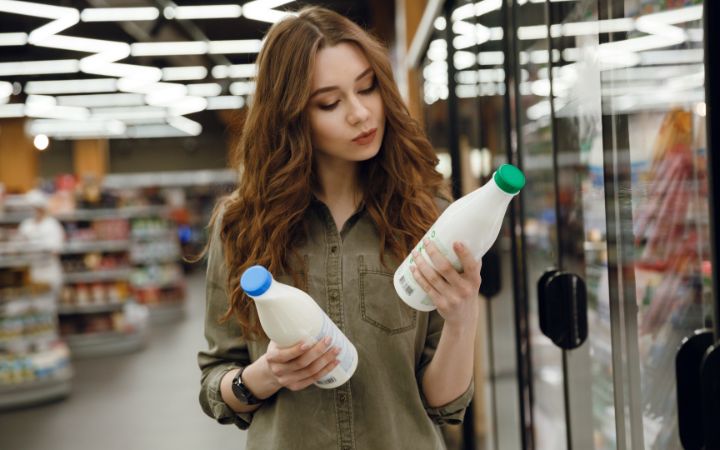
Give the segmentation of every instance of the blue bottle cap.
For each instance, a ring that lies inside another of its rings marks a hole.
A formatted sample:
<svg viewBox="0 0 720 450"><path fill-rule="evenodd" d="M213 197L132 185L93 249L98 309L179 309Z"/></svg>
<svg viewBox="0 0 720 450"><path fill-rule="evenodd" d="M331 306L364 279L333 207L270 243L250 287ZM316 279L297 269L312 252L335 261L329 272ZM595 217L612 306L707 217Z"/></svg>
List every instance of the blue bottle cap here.
<svg viewBox="0 0 720 450"><path fill-rule="evenodd" d="M245 270L241 277L240 283L243 290L250 296L258 296L264 294L269 288L272 283L273 279L269 271L262 266L256 265Z"/></svg>

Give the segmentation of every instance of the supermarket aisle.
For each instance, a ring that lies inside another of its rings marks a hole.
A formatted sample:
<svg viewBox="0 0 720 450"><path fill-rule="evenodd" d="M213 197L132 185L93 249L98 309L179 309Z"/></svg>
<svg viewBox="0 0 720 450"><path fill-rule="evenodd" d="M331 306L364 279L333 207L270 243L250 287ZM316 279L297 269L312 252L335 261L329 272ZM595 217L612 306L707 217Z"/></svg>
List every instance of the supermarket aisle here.
<svg viewBox="0 0 720 450"><path fill-rule="evenodd" d="M147 348L143 351L127 355L74 361L75 375L71 397L61 402L12 412L0 413L0 448L30 450L95 450L158 449L191 450L217 448L244 449L245 434L234 426L219 426L201 412L197 399L200 374L195 361L196 351L205 344L202 334L204 303L204 273L191 275L188 281L187 317L183 322L153 327Z"/></svg>

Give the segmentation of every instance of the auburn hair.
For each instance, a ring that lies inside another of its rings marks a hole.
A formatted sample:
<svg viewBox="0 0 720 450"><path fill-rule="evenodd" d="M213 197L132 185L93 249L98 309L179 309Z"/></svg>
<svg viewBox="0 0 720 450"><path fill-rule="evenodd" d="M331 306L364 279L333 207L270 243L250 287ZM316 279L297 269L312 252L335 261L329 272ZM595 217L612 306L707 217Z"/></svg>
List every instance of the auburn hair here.
<svg viewBox="0 0 720 450"><path fill-rule="evenodd" d="M235 315L246 338L252 339L264 336L252 299L242 292L239 281L244 270L255 264L263 265L272 273L288 273L299 283L298 264L302 260L296 248L306 237L304 216L310 204L316 181L313 166L313 151L307 107L310 98L313 67L316 55L321 49L343 43L352 43L363 51L375 74L386 117L385 131L380 151L373 159L360 163L365 207L379 234L381 259L384 265L387 252L400 262L435 221L439 213L434 197L449 198L442 175L435 169L438 159L428 139L416 120L411 117L398 91L386 47L349 19L322 7L310 7L300 10L298 14L274 24L268 32L258 57L255 93L244 119L238 144L231 156L231 165L240 171L237 189L219 202L211 219L210 228L218 227L228 274L227 287L229 302L223 321Z"/></svg>

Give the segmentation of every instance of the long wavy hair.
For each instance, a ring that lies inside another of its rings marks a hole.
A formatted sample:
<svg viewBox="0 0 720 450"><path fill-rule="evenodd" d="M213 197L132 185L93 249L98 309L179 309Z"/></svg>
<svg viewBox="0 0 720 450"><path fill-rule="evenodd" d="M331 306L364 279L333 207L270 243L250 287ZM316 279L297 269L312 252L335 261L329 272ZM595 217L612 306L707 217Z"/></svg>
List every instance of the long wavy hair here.
<svg viewBox="0 0 720 450"><path fill-rule="evenodd" d="M307 107L310 97L313 66L318 51L342 43L353 43L363 51L374 71L386 114L385 133L380 151L373 159L361 163L362 194L367 212L376 225L380 240L381 261L384 265L387 253L400 262L437 218L436 195L449 199L442 175L436 171L437 157L423 130L410 115L399 94L386 49L381 43L350 20L332 11L319 7L308 7L270 27L257 60L257 74L254 98L244 119L240 139L231 157L231 164L239 169L239 182L236 190L218 203L210 223L211 230L218 225L228 274L227 285L229 303L223 321L235 315L246 337L251 339L264 335L252 300L239 287L240 276L250 265L261 264L271 272L292 274L297 285L301 282L297 267L302 262L296 247L306 238L304 217L317 182L313 167L313 149Z"/></svg>

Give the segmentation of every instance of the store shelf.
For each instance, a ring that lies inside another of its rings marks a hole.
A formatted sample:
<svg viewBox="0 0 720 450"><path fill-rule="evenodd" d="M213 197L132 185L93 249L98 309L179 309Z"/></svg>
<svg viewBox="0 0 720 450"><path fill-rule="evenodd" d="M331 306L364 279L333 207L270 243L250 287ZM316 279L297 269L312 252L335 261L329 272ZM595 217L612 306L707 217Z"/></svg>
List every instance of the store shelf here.
<svg viewBox="0 0 720 450"><path fill-rule="evenodd" d="M157 229L155 230L147 230L140 232L134 231L131 233L131 237L136 240L143 240L152 239L167 238L167 240L172 240L177 238L177 229Z"/></svg>
<svg viewBox="0 0 720 450"><path fill-rule="evenodd" d="M0 254L0 268L26 267L36 263L41 262L47 259L48 255L47 253L37 253L13 254Z"/></svg>
<svg viewBox="0 0 720 450"><path fill-rule="evenodd" d="M130 241L126 240L118 240L114 241L88 241L84 242L82 241L70 242L65 245L61 253L64 254L74 254L90 252L110 252L127 251L130 245Z"/></svg>
<svg viewBox="0 0 720 450"><path fill-rule="evenodd" d="M97 304L79 305L59 305L57 310L60 315L89 314L95 313L114 312L122 309L124 305L124 302L120 302L116 303Z"/></svg>
<svg viewBox="0 0 720 450"><path fill-rule="evenodd" d="M138 258L132 258L131 261L133 265L145 265L162 264L166 264L177 263L181 257L179 253L172 255L160 255L148 257Z"/></svg>
<svg viewBox="0 0 720 450"><path fill-rule="evenodd" d="M161 206L147 206L129 207L102 209L93 209L77 210L71 213L61 214L57 215L57 218L62 221L90 221L98 219L112 219L157 216L162 216L167 215L170 211L169 207L163 205Z"/></svg>
<svg viewBox="0 0 720 450"><path fill-rule="evenodd" d="M130 275L130 268L125 268L123 269L119 269L99 271L93 271L74 273L64 273L64 280L65 284L74 283L87 283L104 281L121 280L127 279Z"/></svg>
<svg viewBox="0 0 720 450"><path fill-rule="evenodd" d="M74 358L87 358L116 355L133 352L141 349L147 344L147 332L144 327L133 333L111 332L63 336L71 350L71 353Z"/></svg>
<svg viewBox="0 0 720 450"><path fill-rule="evenodd" d="M10 385L0 384L0 410L4 410L34 405L64 398L70 394L71 390L71 382L73 374L71 368L66 367L50 378Z"/></svg>
<svg viewBox="0 0 720 450"><path fill-rule="evenodd" d="M186 313L184 301L163 304L163 303L147 305L149 310L149 319L151 324L155 325L159 325L176 322L184 318Z"/></svg>

